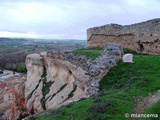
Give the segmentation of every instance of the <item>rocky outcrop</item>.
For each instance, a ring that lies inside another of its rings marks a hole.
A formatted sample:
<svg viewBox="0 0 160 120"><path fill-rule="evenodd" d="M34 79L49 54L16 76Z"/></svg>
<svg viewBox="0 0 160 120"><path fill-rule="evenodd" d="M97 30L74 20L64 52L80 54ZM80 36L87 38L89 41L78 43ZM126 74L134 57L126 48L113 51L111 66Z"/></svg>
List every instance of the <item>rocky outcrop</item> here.
<svg viewBox="0 0 160 120"><path fill-rule="evenodd" d="M10 113L9 120L19 120L23 118L28 116L29 114L25 104L25 99L20 96L16 96L16 97L12 104L11 105Z"/></svg>
<svg viewBox="0 0 160 120"><path fill-rule="evenodd" d="M89 59L84 56L78 56L72 53L56 51L57 52L50 52L38 54L32 54L28 55L26 59L27 75L27 80L25 84L25 93L26 105L31 114L44 112L42 111L50 109L55 109L63 105L65 105L74 101L77 101L83 98L87 98L98 93L99 87L99 82L102 77L107 73L109 69L116 65L116 62L121 59L123 53L123 49L120 44L110 43L105 48L105 49L100 57L94 60Z"/></svg>
<svg viewBox="0 0 160 120"><path fill-rule="evenodd" d="M88 46L91 47L96 46L103 47L107 44L111 42L114 42L122 44L124 48L126 48L134 50L138 52L144 53L155 54L160 54L160 18L156 19L155 19L139 23L131 25L122 26L122 25L115 24L111 24L98 27L90 28L87 31L87 38Z"/></svg>

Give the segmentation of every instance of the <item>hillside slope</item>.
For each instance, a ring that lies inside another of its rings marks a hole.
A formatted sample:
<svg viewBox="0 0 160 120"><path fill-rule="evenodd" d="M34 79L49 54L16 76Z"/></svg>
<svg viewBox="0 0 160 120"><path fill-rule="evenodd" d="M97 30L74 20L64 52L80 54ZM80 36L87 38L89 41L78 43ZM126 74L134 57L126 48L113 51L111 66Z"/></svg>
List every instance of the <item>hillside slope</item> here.
<svg viewBox="0 0 160 120"><path fill-rule="evenodd" d="M79 101L63 107L57 110L53 110L47 111L44 113L35 117L31 117L27 119L29 120L123 120L130 119L132 118L127 118L125 117L125 113L129 113L130 114L134 113L134 109L137 105L143 98L144 96L148 96L148 94L154 93L160 90L160 55L149 55L137 54L133 52L134 54L134 63L132 64L127 63L119 62L117 66L111 69L103 78L100 82L100 90L98 95L85 99ZM95 54L99 55L101 53L97 51L102 51L102 49L98 48L91 48L89 49L77 51L74 53L80 54L84 54L88 53L90 58L95 58ZM159 114L160 116L160 102L157 102L155 105L149 108L144 108L144 111L139 111L142 113Z"/></svg>

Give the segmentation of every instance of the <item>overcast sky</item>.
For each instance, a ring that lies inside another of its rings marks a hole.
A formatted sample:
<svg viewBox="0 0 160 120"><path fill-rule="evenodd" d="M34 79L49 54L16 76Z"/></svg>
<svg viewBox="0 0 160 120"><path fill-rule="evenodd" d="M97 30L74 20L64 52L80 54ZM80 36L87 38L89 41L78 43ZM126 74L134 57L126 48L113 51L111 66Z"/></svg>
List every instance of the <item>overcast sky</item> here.
<svg viewBox="0 0 160 120"><path fill-rule="evenodd" d="M106 24L115 23L123 25L127 25L152 19L156 18L160 18L160 0L0 0L0 37L18 37L41 38L65 39L86 39L86 29L91 27L104 25Z"/></svg>

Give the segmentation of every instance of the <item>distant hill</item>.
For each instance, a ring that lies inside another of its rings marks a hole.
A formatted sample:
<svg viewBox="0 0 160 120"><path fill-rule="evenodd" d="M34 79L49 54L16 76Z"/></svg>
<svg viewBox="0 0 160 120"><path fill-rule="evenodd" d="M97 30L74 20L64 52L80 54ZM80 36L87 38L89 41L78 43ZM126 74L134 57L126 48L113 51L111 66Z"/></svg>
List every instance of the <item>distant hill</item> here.
<svg viewBox="0 0 160 120"><path fill-rule="evenodd" d="M7 41L18 40L23 41L27 41L27 39L19 38L8 38L0 37L0 41Z"/></svg>

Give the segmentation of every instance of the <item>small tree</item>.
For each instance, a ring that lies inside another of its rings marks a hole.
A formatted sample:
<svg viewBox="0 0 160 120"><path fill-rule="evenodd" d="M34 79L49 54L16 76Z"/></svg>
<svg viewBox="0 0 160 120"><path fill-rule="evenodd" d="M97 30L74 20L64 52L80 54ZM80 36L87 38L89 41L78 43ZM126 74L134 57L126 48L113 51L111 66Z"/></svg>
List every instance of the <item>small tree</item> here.
<svg viewBox="0 0 160 120"><path fill-rule="evenodd" d="M27 71L26 70L26 69L24 65L20 65L17 67L17 71L22 73Z"/></svg>

